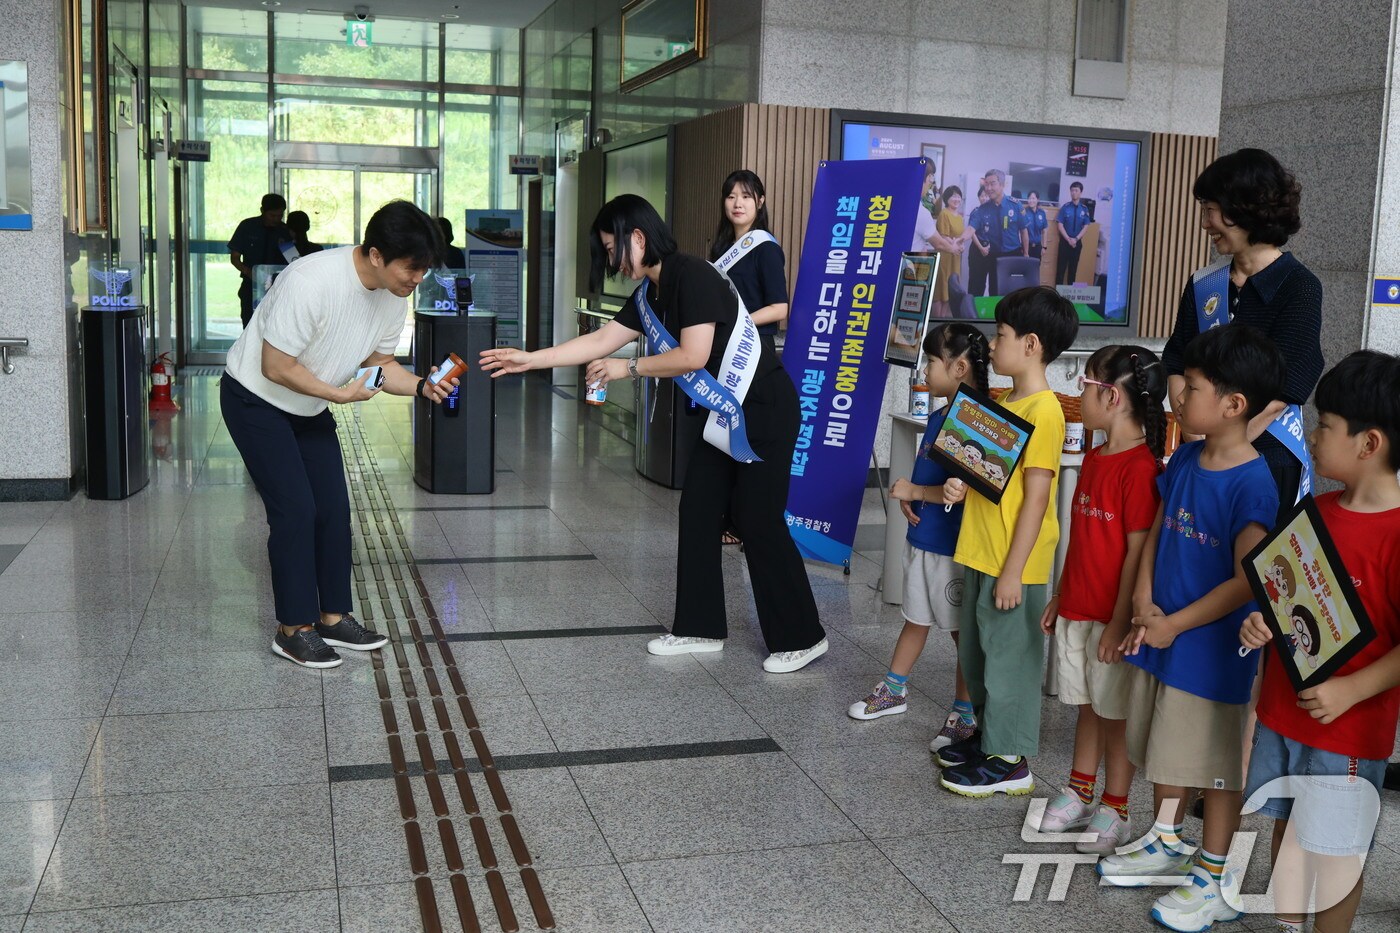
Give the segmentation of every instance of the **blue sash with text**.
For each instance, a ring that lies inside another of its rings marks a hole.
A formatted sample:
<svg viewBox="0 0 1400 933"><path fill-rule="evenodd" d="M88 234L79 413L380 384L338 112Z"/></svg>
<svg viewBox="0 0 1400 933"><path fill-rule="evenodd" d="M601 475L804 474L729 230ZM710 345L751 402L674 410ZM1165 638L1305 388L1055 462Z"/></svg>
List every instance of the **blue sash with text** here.
<svg viewBox="0 0 1400 933"><path fill-rule="evenodd" d="M1227 256L1193 273L1192 282L1198 325L1200 333L1229 322L1228 295L1231 259ZM1295 503L1310 494L1312 486L1312 465L1306 442L1301 407L1290 403L1269 426L1268 433L1281 443L1300 462L1301 470L1299 486Z"/></svg>
<svg viewBox="0 0 1400 933"><path fill-rule="evenodd" d="M719 437L707 429L705 439L737 461L744 463L761 462L749 444L744 425L741 402L730 389L752 378L752 372L758 363L760 345L756 329L747 313L741 313L736 321L730 345L735 352L725 354L722 379L714 377L703 367L675 377L675 381L690 398L711 412L710 419L723 432ZM660 354L676 348L679 344L650 306L646 296L647 283L643 282L636 290L634 296L651 354Z"/></svg>

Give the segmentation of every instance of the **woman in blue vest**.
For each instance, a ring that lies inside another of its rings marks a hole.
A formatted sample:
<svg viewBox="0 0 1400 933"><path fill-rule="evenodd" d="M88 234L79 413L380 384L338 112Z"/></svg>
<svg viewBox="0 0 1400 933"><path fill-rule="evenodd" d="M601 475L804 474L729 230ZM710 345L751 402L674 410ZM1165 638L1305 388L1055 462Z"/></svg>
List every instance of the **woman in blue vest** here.
<svg viewBox="0 0 1400 933"><path fill-rule="evenodd" d="M1301 490L1306 493L1309 467L1301 429L1288 431L1298 407L1309 400L1325 365L1320 344L1322 288L1317 277L1283 247L1300 228L1299 206L1301 189L1294 177L1271 154L1259 149L1243 149L1216 159L1197 179L1192 190L1202 209L1202 225L1221 259L1194 274L1182 293L1174 329L1161 358L1169 374L1169 398L1176 407L1184 385L1182 354L1187 344L1207 328L1228 324L1246 324L1270 336L1287 361L1287 381L1283 395L1250 422L1249 436L1273 474L1279 493L1281 514L1294 504Z"/></svg>
<svg viewBox="0 0 1400 933"><path fill-rule="evenodd" d="M701 258L680 253L669 229L649 203L636 195L621 195L604 205L591 226L592 284L600 288L604 275L622 275L642 284L629 302L602 328L553 347L532 352L506 347L482 352L480 366L494 376L585 364L588 384L631 378L675 378L686 393L711 410L703 441L693 447L680 503L676 598L673 630L647 643L650 654L670 655L722 651L727 632L720 535L728 518L742 536L759 622L769 653L762 666L771 674L797 671L826 652L828 645L801 556L791 538L785 516L792 457L801 423L796 388L770 347L765 346L719 270ZM645 332L650 355L616 360L610 355Z"/></svg>

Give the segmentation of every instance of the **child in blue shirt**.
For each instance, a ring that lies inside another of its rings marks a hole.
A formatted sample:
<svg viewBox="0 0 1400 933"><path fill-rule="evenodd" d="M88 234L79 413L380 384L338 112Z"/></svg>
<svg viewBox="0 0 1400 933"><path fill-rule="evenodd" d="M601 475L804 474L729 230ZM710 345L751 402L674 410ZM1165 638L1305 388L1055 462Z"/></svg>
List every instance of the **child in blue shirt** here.
<svg viewBox="0 0 1400 933"><path fill-rule="evenodd" d="M870 720L907 711L907 680L934 624L951 635L956 645L962 588L962 569L953 559L964 507L942 508L942 486L950 474L927 454L945 420L947 406L931 414L908 481L900 478L890 491L909 523L904 558L903 627L896 644L888 673L863 700L852 704L847 712L854 719ZM923 341L926 383L933 395L950 399L964 383L987 392L990 349L986 337L969 323L953 322L931 327ZM960 666L955 673L955 699L952 712L930 746L934 751L973 735L977 725Z"/></svg>
<svg viewBox="0 0 1400 933"><path fill-rule="evenodd" d="M1098 871L1111 885L1140 886L1163 876L1181 875L1182 885L1155 901L1152 918L1171 929L1196 933L1239 914L1226 901L1238 891L1238 881L1224 870L1225 858L1239 822L1244 777L1242 751L1256 657L1240 658L1237 632L1253 603L1241 560L1266 534L1278 510L1278 495L1268 468L1248 441L1248 422L1283 392L1285 361L1265 335L1242 324L1208 330L1188 346L1185 359L1185 385L1177 404L1183 432L1205 437L1178 449L1158 482L1163 501L1148 538L1134 598L1134 629L1123 645L1132 670L1127 725L1128 753L1134 765L1153 783L1158 823L1127 851L1101 860ZM1202 788L1205 796L1204 835L1194 861L1181 839L1187 788Z"/></svg>

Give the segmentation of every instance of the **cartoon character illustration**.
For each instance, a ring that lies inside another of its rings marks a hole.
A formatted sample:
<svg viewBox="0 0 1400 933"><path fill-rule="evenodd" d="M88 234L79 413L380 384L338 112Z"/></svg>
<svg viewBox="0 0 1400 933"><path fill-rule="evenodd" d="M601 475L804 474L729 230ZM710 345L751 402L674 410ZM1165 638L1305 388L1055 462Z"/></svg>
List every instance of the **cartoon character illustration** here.
<svg viewBox="0 0 1400 933"><path fill-rule="evenodd" d="M1321 635L1320 626L1311 611L1303 605L1294 605L1289 614L1293 632L1292 639L1295 649L1295 654L1300 652L1304 655L1304 659L1310 668L1316 669L1319 662L1318 654L1320 647Z"/></svg>
<svg viewBox="0 0 1400 933"><path fill-rule="evenodd" d="M987 460L985 463L985 472L988 479L991 483L999 488L1003 487L1006 481L1006 476L1005 465L999 461L995 460Z"/></svg>
<svg viewBox="0 0 1400 933"><path fill-rule="evenodd" d="M962 448L960 459L970 468L976 472L980 472L979 468L984 458L984 451L982 447L978 442L969 440Z"/></svg>
<svg viewBox="0 0 1400 933"><path fill-rule="evenodd" d="M1276 555L1265 570L1263 583L1266 592L1272 602L1289 606L1297 592L1296 576L1288 560L1282 555Z"/></svg>
<svg viewBox="0 0 1400 933"><path fill-rule="evenodd" d="M943 435L942 442L943 449L951 456L956 459L960 459L960 455L962 443L958 436L950 432Z"/></svg>

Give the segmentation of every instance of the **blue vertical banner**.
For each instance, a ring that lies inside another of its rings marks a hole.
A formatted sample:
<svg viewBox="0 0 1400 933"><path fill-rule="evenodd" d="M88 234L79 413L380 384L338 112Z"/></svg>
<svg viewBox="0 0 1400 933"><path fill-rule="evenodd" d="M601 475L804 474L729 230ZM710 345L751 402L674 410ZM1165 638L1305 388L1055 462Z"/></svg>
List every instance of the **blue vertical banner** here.
<svg viewBox="0 0 1400 933"><path fill-rule="evenodd" d="M901 255L913 240L925 175L925 159L913 158L823 162L819 168L795 286L782 360L799 393L801 425L793 457L786 516L793 538L805 558L845 565L851 554L889 368L883 352L899 280Z"/></svg>

